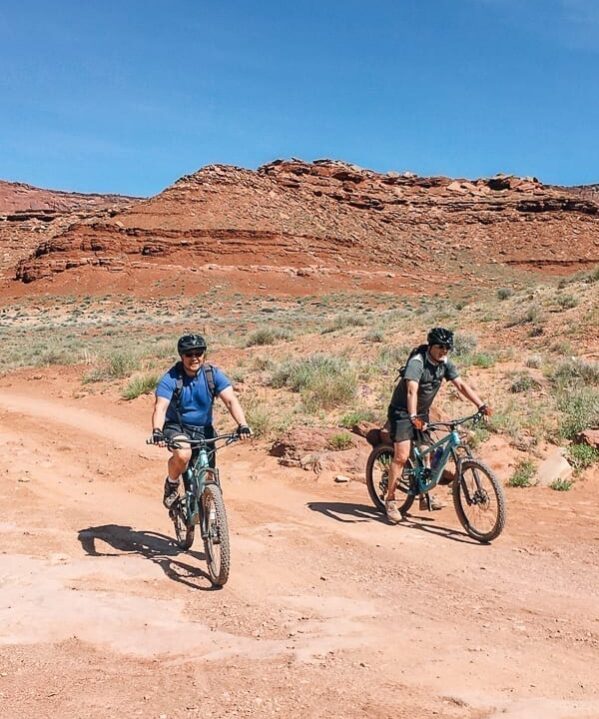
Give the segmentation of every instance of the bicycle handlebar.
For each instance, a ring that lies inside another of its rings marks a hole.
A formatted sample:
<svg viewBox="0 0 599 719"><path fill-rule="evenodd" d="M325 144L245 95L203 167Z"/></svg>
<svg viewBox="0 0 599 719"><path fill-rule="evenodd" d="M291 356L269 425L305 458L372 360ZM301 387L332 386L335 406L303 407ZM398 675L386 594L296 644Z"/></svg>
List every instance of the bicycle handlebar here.
<svg viewBox="0 0 599 719"><path fill-rule="evenodd" d="M427 424L427 430L434 430L440 427L445 427L453 430L456 427L470 421L479 421L486 415L478 409L474 414L457 419L446 421L440 421Z"/></svg>
<svg viewBox="0 0 599 719"><path fill-rule="evenodd" d="M212 438L190 439L175 441L170 441L165 439L165 444L167 448L172 449L192 448L206 446L211 444L213 445L220 440L226 440L224 446L234 443L240 439L239 435L235 432L216 436ZM155 444L151 437L146 440L146 444ZM218 449L215 446L214 449Z"/></svg>

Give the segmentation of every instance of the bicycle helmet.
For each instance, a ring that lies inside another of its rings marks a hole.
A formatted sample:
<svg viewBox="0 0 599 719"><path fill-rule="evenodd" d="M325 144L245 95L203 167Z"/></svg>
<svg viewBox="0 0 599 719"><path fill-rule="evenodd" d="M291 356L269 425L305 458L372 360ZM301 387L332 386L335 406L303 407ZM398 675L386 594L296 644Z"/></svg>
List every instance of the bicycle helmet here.
<svg viewBox="0 0 599 719"><path fill-rule="evenodd" d="M454 337L453 332L441 327L437 327L430 330L427 336L427 341L429 346L434 345L440 345L448 347L449 349L453 349L454 343Z"/></svg>
<svg viewBox="0 0 599 719"><path fill-rule="evenodd" d="M201 335L193 334L188 334L180 337L177 343L177 351L180 356L193 350L198 351L205 352L207 347L205 339Z"/></svg>

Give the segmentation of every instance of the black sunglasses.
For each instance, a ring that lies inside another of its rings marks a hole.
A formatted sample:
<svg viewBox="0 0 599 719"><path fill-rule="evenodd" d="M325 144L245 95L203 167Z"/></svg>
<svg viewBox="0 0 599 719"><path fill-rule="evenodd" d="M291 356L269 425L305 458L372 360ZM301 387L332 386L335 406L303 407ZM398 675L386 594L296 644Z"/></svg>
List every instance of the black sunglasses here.
<svg viewBox="0 0 599 719"><path fill-rule="evenodd" d="M436 346L447 351L451 351L452 350L452 346L448 344L435 343L435 347Z"/></svg>
<svg viewBox="0 0 599 719"><path fill-rule="evenodd" d="M201 351L194 351L190 352L185 352L184 355L187 358L198 358L203 356L205 352Z"/></svg>

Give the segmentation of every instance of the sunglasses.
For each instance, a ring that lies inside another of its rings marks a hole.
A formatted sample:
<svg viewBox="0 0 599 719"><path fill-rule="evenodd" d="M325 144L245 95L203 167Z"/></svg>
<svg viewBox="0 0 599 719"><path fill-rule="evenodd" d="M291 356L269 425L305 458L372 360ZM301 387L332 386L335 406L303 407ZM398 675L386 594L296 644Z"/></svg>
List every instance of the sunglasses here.
<svg viewBox="0 0 599 719"><path fill-rule="evenodd" d="M448 351L448 352L452 350L452 346L451 346L447 344L436 344L435 346L443 350Z"/></svg>
<svg viewBox="0 0 599 719"><path fill-rule="evenodd" d="M200 358L204 355L204 351L200 352L199 351L195 352L191 351L193 352L188 352L184 353L184 357L189 358Z"/></svg>

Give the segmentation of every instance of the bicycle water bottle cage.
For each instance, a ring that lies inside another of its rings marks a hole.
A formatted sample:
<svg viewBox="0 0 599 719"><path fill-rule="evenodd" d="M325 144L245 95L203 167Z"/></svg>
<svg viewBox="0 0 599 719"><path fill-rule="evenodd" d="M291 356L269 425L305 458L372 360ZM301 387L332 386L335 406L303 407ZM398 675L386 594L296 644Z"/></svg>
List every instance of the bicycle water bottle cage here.
<svg viewBox="0 0 599 719"><path fill-rule="evenodd" d="M451 446L455 448L459 446L460 446L461 442L460 436L457 430L453 429L450 435L450 440Z"/></svg>

